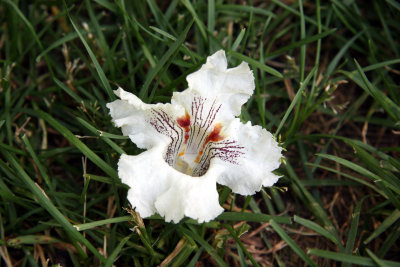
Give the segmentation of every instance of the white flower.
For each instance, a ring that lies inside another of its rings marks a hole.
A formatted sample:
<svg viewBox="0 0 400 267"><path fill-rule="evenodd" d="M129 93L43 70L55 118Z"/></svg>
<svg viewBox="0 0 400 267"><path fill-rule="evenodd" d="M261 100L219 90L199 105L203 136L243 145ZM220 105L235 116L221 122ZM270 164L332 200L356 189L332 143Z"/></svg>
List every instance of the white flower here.
<svg viewBox="0 0 400 267"><path fill-rule="evenodd" d="M224 51L221 50L209 57L201 69L187 77L189 88L182 92L174 92L171 104L145 104L138 97L120 88L114 92L121 99L107 104L113 121L138 147L148 150L136 156L122 155L118 164L118 172L122 182L129 186L128 199L142 217L148 217L158 212L167 221L179 222L185 215L201 222L207 222L219 215L223 210L219 204L216 183L230 187L233 192L245 195L253 194L264 186L271 186L280 178L271 172L280 166L281 149L270 132L256 125L252 126L250 122L243 124L236 116L240 115L241 107L254 92L254 77L248 65L245 62L234 68L227 69L227 62Z"/></svg>

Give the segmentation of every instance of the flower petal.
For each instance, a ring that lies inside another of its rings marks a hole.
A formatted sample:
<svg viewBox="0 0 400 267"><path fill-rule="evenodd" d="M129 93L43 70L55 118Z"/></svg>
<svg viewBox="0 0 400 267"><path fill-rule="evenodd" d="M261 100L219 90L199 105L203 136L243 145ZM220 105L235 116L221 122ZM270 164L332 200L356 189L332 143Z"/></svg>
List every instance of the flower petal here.
<svg viewBox="0 0 400 267"><path fill-rule="evenodd" d="M118 164L118 173L123 183L127 184L130 188L128 192L128 199L134 208L145 218L157 213L164 217L167 222L172 221L176 223L180 221L185 215L201 222L209 221L217 216L223 211L218 202L218 196L215 179L216 175L213 171L202 177L192 177L179 172L167 164L162 157L165 149L161 146L157 146L144 152L137 156L122 155Z"/></svg>
<svg viewBox="0 0 400 267"><path fill-rule="evenodd" d="M134 95L120 88L114 92L120 99L108 104L113 122L140 148L149 149L137 156L122 155L118 164L118 173L123 183L129 186L128 199L135 209L145 218L158 213L168 221L178 222L186 216L201 222L210 221L223 211L218 202L218 194L216 188L216 182L229 186L236 193L247 195L260 190L262 186L271 186L280 178L271 172L280 166L281 149L269 132L259 126L252 126L251 123L243 124L235 117L239 115L243 104L247 101L254 91L254 77L247 63L242 63L237 67L228 69L225 52L221 50L209 57L201 69L187 77L189 88L179 93L174 93L170 104L146 104Z"/></svg>
<svg viewBox="0 0 400 267"><path fill-rule="evenodd" d="M155 204L156 207L159 214L164 217L167 222L174 221L172 222L177 223L185 216L195 219L200 223L203 222L207 222L218 216L224 209L218 204L218 194L216 188L215 176L210 169L205 176L198 177L194 177L186 175L174 176L174 181L166 192L159 196Z"/></svg>
<svg viewBox="0 0 400 267"><path fill-rule="evenodd" d="M163 125L155 126L152 122L155 116L153 112L163 111L167 116L171 115L172 117L184 115L184 109L180 106L168 104L158 104L154 105L150 104L146 104L133 94L125 91L121 88L113 92L122 99L107 104L107 106L110 110L110 114L114 123L119 127L121 127L123 135L128 136L138 147L143 149L150 148L160 143L168 143L170 140L168 134L162 134L159 127L165 127L164 132L170 130L167 125Z"/></svg>
<svg viewBox="0 0 400 267"><path fill-rule="evenodd" d="M281 153L282 149L275 140L271 133L257 125L252 126L250 121L245 124L241 123L239 119L234 119L224 131L224 134L235 140L243 147L244 154L240 156L236 159L236 163L231 163L218 158L214 158L211 163L212 166L216 165L221 169L221 174L216 181L221 184L226 185L231 188L233 192L245 195L250 195L260 190L262 186L272 186L280 177L271 172L280 166Z"/></svg>
<svg viewBox="0 0 400 267"><path fill-rule="evenodd" d="M154 203L159 195L166 191L169 186L170 181L168 176L161 174L166 173L162 170L168 167L162 157L163 152L161 146L157 146L142 153L136 156L130 156L125 154L121 155L118 165L118 174L122 182L130 187L128 194L128 199L132 206L139 212L142 217L148 217L156 213L156 209Z"/></svg>
<svg viewBox="0 0 400 267"><path fill-rule="evenodd" d="M242 105L247 101L254 91L254 79L253 74L247 63L243 62L238 66L234 68L227 69L227 65L225 53L222 49L211 56L207 58L207 63L202 66L201 69L187 76L187 80L189 88L183 92L173 94L173 102L171 103L177 102L189 108L187 99L189 96L198 95L207 99L212 103L214 100L217 103L222 105L219 115L222 120L232 119L236 116L240 115Z"/></svg>

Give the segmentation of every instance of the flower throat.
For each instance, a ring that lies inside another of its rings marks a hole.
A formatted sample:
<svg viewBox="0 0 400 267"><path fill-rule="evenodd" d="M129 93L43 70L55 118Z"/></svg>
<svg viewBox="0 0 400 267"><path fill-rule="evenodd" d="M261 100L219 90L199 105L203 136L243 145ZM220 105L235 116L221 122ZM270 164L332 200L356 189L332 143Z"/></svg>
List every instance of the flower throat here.
<svg viewBox="0 0 400 267"><path fill-rule="evenodd" d="M215 118L221 107L215 105L215 101L208 105L208 108L205 107L207 103L207 99L200 97L195 97L192 103L190 114L187 112L182 116L175 119L170 118L165 112L153 110L150 123L158 132L170 137L171 141L164 156L165 161L172 167L178 171L191 176L196 177L204 175L209 168L210 162L213 158L217 158L237 165L237 158L243 154L243 147L239 146L236 141L227 139L222 135L221 131L224 126L220 123L214 123Z"/></svg>

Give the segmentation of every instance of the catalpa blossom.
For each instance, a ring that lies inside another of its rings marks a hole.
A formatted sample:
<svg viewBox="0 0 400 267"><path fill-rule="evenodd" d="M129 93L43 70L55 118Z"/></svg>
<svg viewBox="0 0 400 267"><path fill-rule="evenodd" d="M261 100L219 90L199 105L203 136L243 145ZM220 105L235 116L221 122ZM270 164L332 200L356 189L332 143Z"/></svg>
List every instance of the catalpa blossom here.
<svg viewBox="0 0 400 267"><path fill-rule="evenodd" d="M200 222L210 221L220 214L223 210L218 201L217 183L230 187L233 192L243 195L250 195L260 190L262 186L272 186L280 177L271 172L279 167L282 150L270 132L257 125L252 126L250 122L243 124L236 116L240 115L242 106L254 92L254 77L247 63L241 63L238 67L228 69L225 52L221 50L209 57L201 69L187 76L188 89L173 94L171 103L163 104L146 104L134 95L120 88L114 92L121 99L107 104L113 121L117 127L121 127L123 135L127 136L140 148L148 150L136 156L123 154L118 163L118 173L123 183L130 186L127 198L138 213L145 218L157 213L164 217L166 221L177 223L185 216L192 218Z"/></svg>

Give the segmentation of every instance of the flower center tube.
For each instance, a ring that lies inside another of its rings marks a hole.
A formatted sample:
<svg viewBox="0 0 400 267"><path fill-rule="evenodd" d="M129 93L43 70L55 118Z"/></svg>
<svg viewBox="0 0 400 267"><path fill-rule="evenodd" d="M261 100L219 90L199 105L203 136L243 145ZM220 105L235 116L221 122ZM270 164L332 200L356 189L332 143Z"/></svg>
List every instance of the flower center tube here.
<svg viewBox="0 0 400 267"><path fill-rule="evenodd" d="M187 112L183 117L177 119L178 125L184 129L184 140L179 149L177 156L174 161L174 169L191 176L201 176L206 172L209 166L211 158L215 157L213 150L217 149L210 143L216 143L223 140L224 138L221 134L222 124L216 123L211 131L208 131L200 125L196 123L191 125L190 116Z"/></svg>
<svg viewBox="0 0 400 267"><path fill-rule="evenodd" d="M162 109L153 109L148 121L154 128L158 132L170 138L170 142L164 154L164 160L172 167L178 171L194 177L200 177L206 173L210 165L210 161L215 158L234 164L238 164L238 158L244 156L244 147L240 145L235 141L222 134L223 124L214 121L222 105L216 105L215 101L205 105L207 99L199 96L194 98L191 107L190 114L187 110L184 115L179 117L173 117Z"/></svg>

